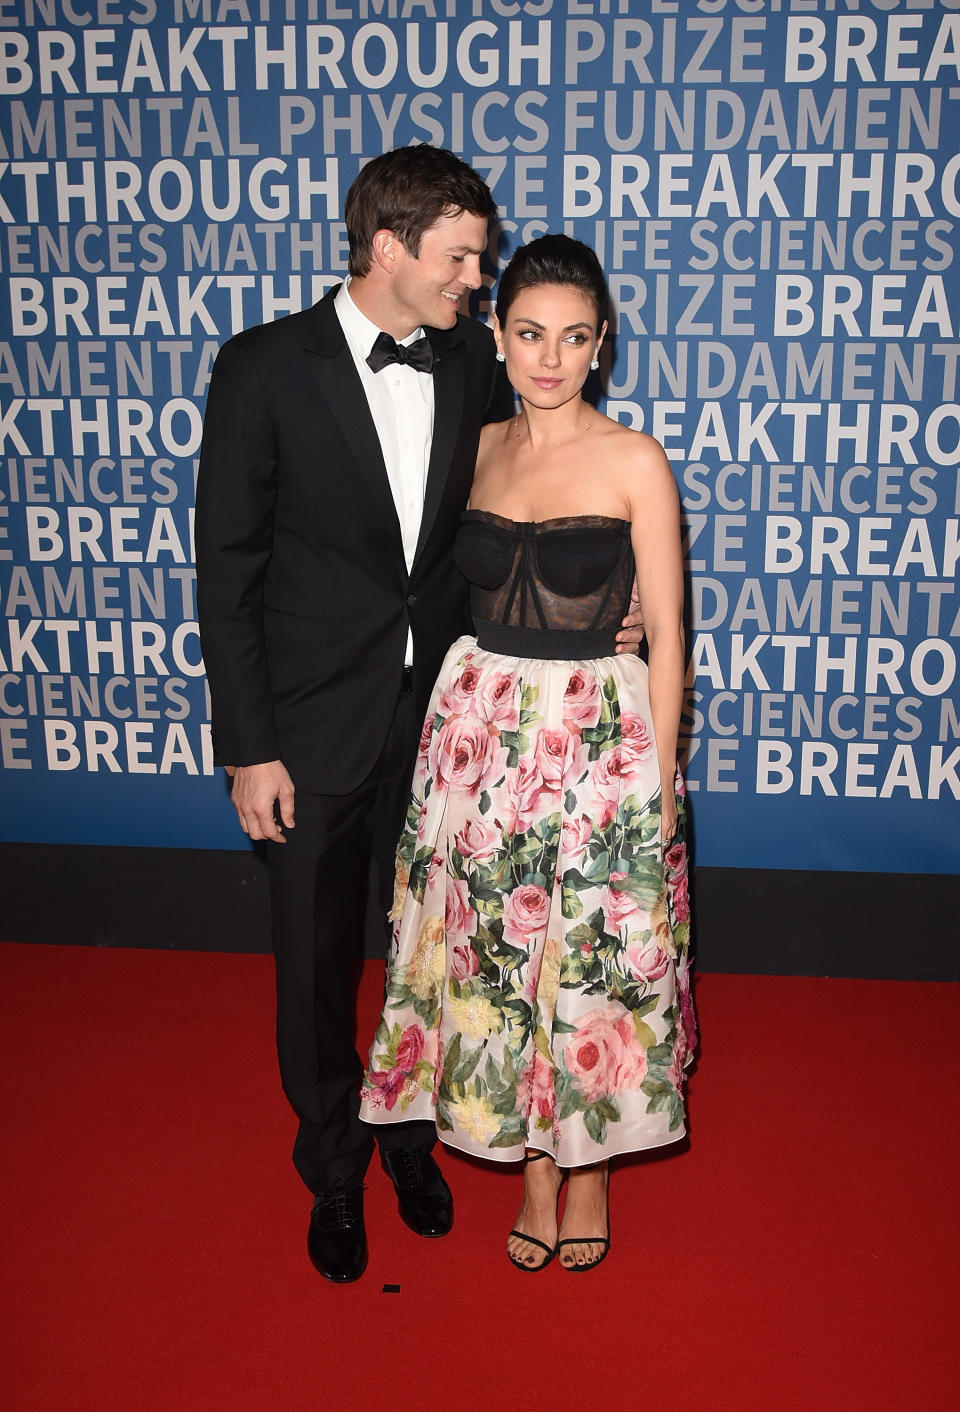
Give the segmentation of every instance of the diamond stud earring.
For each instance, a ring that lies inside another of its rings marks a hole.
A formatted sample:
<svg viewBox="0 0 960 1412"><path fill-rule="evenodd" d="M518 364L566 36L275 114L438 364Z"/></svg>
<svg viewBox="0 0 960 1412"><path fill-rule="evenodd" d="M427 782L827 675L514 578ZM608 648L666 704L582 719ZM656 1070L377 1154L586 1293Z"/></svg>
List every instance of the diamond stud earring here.
<svg viewBox="0 0 960 1412"><path fill-rule="evenodd" d="M505 363L505 356L502 352L498 350L495 356L497 361L501 363Z"/></svg>

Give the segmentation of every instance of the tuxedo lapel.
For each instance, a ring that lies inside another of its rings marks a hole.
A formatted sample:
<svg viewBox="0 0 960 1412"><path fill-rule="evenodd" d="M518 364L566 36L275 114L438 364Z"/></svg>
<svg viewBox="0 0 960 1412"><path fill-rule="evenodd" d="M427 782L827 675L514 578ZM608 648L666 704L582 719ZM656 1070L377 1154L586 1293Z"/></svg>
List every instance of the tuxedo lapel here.
<svg viewBox="0 0 960 1412"><path fill-rule="evenodd" d="M400 526L377 432L356 366L334 309L333 291L312 309L314 338L304 350L314 357L314 375L319 389L353 456L359 471L395 543L399 563L406 573Z"/></svg>
<svg viewBox="0 0 960 1412"><path fill-rule="evenodd" d="M460 427L467 366L463 342L454 330L449 333L429 328L427 335L434 346L437 360L434 369L434 426L422 517L414 563L414 567L428 540L437 515L450 469Z"/></svg>

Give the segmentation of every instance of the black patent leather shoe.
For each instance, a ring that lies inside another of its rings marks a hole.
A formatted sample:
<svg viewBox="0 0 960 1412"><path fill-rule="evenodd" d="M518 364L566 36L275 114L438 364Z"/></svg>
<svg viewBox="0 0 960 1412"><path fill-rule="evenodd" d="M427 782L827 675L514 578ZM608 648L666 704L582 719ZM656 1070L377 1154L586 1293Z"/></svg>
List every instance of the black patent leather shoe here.
<svg viewBox="0 0 960 1412"><path fill-rule="evenodd" d="M363 1211L363 1186L336 1186L318 1194L315 1199L308 1230L307 1245L311 1261L320 1274L332 1282L345 1283L358 1279L366 1268L368 1253Z"/></svg>
<svg viewBox="0 0 960 1412"><path fill-rule="evenodd" d="M422 1147L381 1151L381 1161L395 1188L400 1215L406 1224L418 1235L429 1238L438 1238L446 1235L452 1227L453 1215L452 1195L432 1154Z"/></svg>

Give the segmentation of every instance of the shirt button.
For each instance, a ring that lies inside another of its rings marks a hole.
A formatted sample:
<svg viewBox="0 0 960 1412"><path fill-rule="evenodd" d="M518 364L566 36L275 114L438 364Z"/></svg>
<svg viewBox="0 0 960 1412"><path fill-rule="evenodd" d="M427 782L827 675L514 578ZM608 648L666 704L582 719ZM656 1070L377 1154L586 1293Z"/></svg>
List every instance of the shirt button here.
<svg viewBox="0 0 960 1412"><path fill-rule="evenodd" d="M408 607L412 607L416 604L417 600L417 596L414 592L406 596L406 603Z"/></svg>

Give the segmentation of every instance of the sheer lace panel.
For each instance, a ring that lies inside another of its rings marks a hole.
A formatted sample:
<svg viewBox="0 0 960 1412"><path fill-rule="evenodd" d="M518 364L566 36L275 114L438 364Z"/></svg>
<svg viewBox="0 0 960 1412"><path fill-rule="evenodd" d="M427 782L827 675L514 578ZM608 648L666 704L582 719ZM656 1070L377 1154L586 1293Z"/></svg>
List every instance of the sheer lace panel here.
<svg viewBox="0 0 960 1412"><path fill-rule="evenodd" d="M576 631L617 631L629 604L634 574L629 522L613 517L594 515L569 516L538 522L516 522L488 511L467 509L463 515L455 546L456 563L471 585L471 605L474 621L534 629Z"/></svg>

